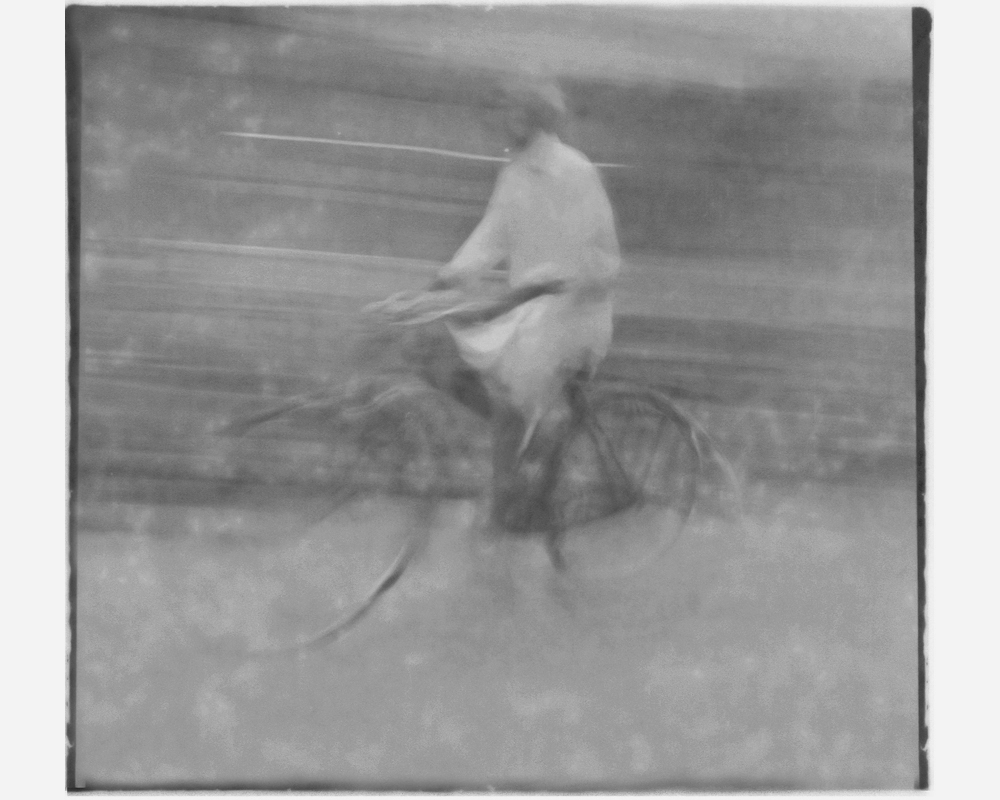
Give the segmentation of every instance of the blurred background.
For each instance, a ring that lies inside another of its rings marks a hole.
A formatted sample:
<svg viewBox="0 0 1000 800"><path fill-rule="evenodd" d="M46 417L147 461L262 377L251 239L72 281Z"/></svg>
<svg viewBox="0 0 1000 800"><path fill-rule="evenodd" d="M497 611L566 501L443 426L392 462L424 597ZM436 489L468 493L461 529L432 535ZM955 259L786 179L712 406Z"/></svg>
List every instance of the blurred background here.
<svg viewBox="0 0 1000 800"><path fill-rule="evenodd" d="M117 563L143 603L142 577L162 582L166 568L146 549L137 569L132 543L141 532L190 533L227 502L232 486L330 480L296 449L231 447L212 433L235 414L349 379L360 305L426 282L478 222L505 154L495 126L498 83L519 70L557 77L573 114L568 140L599 165L615 211L625 261L613 349L602 371L664 387L704 423L745 480L758 524L755 557L771 564L785 546L802 558L797 564L822 584L830 541L838 541L838 583L826 588L824 609L851 607L840 634L799 622L781 627L772 681L791 680L802 652L843 645L859 663L849 686L825 686L833 707L846 702L842 723L777 744L756 724L771 711L750 710L727 767L700 765L696 752L722 752L726 734L706 727L701 751L632 738L626 767L576 773L555 755L495 773L587 780L739 780L831 786L912 786L916 760L915 540L916 446L911 22L909 9L434 6L430 7L70 8L67 31L71 66L70 119L80 156L71 189L78 196L79 264L76 280L75 518L80 576L79 729L90 736L89 776L99 782L235 780L262 763L216 729L235 701L220 699L216 671L195 702L222 709L137 738L122 720L138 720L153 701L148 688L125 693L122 675L145 676L97 653L123 654L120 608L110 615ZM205 741L223 738L218 762L163 742L190 724ZM312 774L316 758L277 748L263 776ZM730 582L718 601L747 602L768 581L765 571ZM340 764L337 776L386 775L375 744L367 754ZM807 703L784 717L785 729L831 711ZM704 669L706 640L692 633L691 664ZM811 698L827 652L797 687ZM745 541L717 563L748 564ZM124 729L145 755L120 756ZM143 630L170 625L156 615L140 618ZM793 591L773 607L791 608L802 598ZM411 778L421 759L395 766ZM718 681L746 681L723 669ZM722 706L707 719L731 719Z"/></svg>

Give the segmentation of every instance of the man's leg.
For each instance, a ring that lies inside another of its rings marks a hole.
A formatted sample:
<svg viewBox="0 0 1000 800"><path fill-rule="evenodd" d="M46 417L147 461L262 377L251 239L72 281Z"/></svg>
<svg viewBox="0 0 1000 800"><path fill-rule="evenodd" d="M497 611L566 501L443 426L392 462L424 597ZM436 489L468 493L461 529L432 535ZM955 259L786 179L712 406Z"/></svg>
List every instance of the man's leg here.
<svg viewBox="0 0 1000 800"><path fill-rule="evenodd" d="M560 402L546 412L537 423L531 439L520 460L519 470L524 477L524 502L533 530L551 532L559 525L553 499L553 494L560 476L565 446L571 434L573 422L571 411L565 403Z"/></svg>
<svg viewBox="0 0 1000 800"><path fill-rule="evenodd" d="M462 404L483 418L490 418L493 404L488 391L478 372L468 366L461 366L453 369L446 391Z"/></svg>
<svg viewBox="0 0 1000 800"><path fill-rule="evenodd" d="M552 564L558 571L565 567L561 549L563 538L566 532L566 521L564 517L564 509L557 507L556 489L563 470L563 462L567 446L573 435L579 422L572 405L564 405L557 409L557 413L548 422L543 433L546 450L544 468L538 487L537 506L540 513L540 521L546 536L546 547Z"/></svg>
<svg viewBox="0 0 1000 800"><path fill-rule="evenodd" d="M500 528L517 530L524 526L522 507L524 498L518 472L518 448L525 426L524 418L516 408L500 400L493 403L492 432L493 489L491 519Z"/></svg>

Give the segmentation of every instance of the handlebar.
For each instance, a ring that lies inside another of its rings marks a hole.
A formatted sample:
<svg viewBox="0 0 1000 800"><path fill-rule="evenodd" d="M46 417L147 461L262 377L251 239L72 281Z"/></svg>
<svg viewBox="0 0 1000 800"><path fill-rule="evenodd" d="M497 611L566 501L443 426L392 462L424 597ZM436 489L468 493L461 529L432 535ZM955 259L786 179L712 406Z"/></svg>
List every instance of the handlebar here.
<svg viewBox="0 0 1000 800"><path fill-rule="evenodd" d="M464 292L454 289L430 289L417 292L400 292L384 300L366 306L363 312L386 317L395 324L417 325L445 319L463 325L484 323L512 310L519 305L546 294L558 294L566 290L565 281L550 281L545 283L519 287L507 292L499 297L484 299L469 298Z"/></svg>

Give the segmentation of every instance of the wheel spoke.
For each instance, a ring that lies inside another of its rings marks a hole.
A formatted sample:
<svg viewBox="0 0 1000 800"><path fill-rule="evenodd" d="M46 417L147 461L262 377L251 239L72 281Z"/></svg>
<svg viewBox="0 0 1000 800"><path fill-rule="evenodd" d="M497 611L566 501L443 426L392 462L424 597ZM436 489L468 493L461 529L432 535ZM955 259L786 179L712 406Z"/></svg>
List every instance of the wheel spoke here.
<svg viewBox="0 0 1000 800"><path fill-rule="evenodd" d="M636 385L604 385L587 387L586 417L567 449L570 471L586 474L589 481L566 482L559 500L568 526L586 524L633 507L649 506L673 510L680 526L688 519L696 500L701 458L690 421L667 397ZM615 489L626 485L630 495L625 503Z"/></svg>
<svg viewBox="0 0 1000 800"><path fill-rule="evenodd" d="M660 417L656 436L654 438L654 446L651 450L640 479L637 484L644 489L647 485L647 481L654 462L660 450L661 441L668 421L664 415Z"/></svg>

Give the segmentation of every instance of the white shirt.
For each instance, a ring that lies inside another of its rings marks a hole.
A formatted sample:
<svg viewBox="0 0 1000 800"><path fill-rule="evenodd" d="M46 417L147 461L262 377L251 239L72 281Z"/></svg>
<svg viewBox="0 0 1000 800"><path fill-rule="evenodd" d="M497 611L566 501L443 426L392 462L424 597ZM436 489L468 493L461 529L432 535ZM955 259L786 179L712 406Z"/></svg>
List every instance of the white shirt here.
<svg viewBox="0 0 1000 800"><path fill-rule="evenodd" d="M593 371L606 354L612 336L612 283L620 269L620 255L611 207L597 170L583 155L551 135L541 134L502 171L483 219L440 276L460 277L487 270L506 260L509 265L508 281L512 288L561 279L568 283L566 293L540 296L485 324L470 326L448 325L464 359L486 376L510 403L520 408L530 423L529 432L540 417L560 399L564 378L580 369Z"/></svg>
<svg viewBox="0 0 1000 800"><path fill-rule="evenodd" d="M443 277L453 277L488 270L506 259L509 263L509 282L512 288L555 279L607 287L620 271L620 256L612 210L597 169L585 156L550 134L542 133L501 172L484 217L442 273Z"/></svg>

